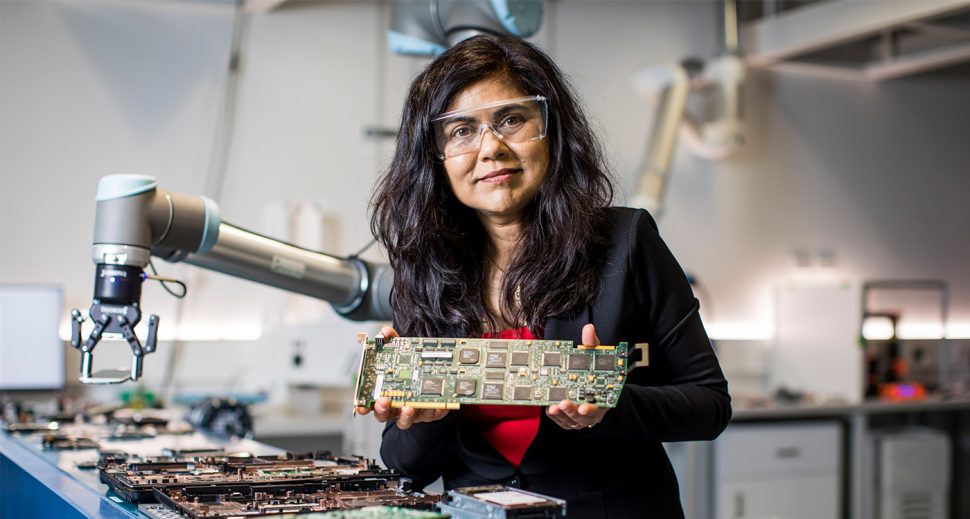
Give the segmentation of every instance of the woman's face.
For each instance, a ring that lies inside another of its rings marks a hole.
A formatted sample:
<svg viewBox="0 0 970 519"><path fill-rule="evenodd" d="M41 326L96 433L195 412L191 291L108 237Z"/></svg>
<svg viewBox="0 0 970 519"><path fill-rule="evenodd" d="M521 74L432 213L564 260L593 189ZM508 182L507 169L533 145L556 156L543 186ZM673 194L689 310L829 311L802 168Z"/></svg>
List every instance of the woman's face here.
<svg viewBox="0 0 970 519"><path fill-rule="evenodd" d="M547 138L515 143L503 139L485 127L482 132L478 151L445 158L444 166L451 188L460 202L476 211L482 217L507 221L521 219L523 210L536 195L547 174L549 159L549 147ZM479 81L459 92L448 107L447 112L470 110L483 106L536 94L535 92L522 92L502 76Z"/></svg>

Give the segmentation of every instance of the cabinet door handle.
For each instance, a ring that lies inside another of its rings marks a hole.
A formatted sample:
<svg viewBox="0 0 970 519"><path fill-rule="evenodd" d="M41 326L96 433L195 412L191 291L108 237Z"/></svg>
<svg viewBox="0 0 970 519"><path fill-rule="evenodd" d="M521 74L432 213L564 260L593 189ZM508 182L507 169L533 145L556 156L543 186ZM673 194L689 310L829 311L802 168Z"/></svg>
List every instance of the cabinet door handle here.
<svg viewBox="0 0 970 519"><path fill-rule="evenodd" d="M737 492L734 497L735 511L734 518L743 518L745 515L745 498L743 492Z"/></svg>
<svg viewBox="0 0 970 519"><path fill-rule="evenodd" d="M795 458L800 456L801 452L799 447L793 446L788 447L781 447L776 450L776 457L785 459L786 458Z"/></svg>

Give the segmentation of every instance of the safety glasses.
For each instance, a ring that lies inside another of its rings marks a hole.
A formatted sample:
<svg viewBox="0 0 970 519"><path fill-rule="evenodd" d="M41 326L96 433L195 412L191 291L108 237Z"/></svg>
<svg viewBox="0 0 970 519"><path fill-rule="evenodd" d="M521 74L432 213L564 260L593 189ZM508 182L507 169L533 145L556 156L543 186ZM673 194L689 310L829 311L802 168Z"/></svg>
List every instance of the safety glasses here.
<svg viewBox="0 0 970 519"><path fill-rule="evenodd" d="M487 128L498 138L509 143L521 143L545 138L548 119L547 99L542 96L531 96L491 103L470 109L448 112L432 120L435 138L436 154L440 161L471 153L476 153L480 150L482 137Z"/></svg>

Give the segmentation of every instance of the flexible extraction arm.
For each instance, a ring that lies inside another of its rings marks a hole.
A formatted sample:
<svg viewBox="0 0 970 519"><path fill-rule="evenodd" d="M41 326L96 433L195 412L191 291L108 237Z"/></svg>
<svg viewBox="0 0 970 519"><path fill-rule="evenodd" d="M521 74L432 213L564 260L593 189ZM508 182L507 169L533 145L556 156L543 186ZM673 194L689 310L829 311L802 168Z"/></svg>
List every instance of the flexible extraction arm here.
<svg viewBox="0 0 970 519"><path fill-rule="evenodd" d="M393 274L388 265L371 263L357 258L343 258L305 249L251 232L221 221L217 204L208 198L160 190L154 178L136 175L114 175L101 178L98 190L93 255L96 271L93 303L88 313L95 326L87 339L82 341L81 326L84 319L77 309L72 310L72 346L82 351L81 382L99 384L139 380L141 376L143 356L155 350L159 317L150 314L146 342L142 345L133 330L141 319L140 300L141 288L151 255L173 262L180 261L327 301L344 317L355 320L391 320L390 293ZM93 375L93 350L104 333L120 334L129 344L133 356L130 370L103 370Z"/></svg>
<svg viewBox="0 0 970 519"><path fill-rule="evenodd" d="M738 49L737 8L736 0L724 0L724 53L705 62L696 58L688 58L677 64L650 66L632 77L637 90L657 100L637 188L630 200L631 205L646 208L658 219L663 215L667 187L670 180L672 163L678 140L682 139L693 155L710 160L723 160L738 151L745 142L742 116L741 91L745 76L745 66ZM701 112L713 112L717 114L713 119L709 113L695 114L691 106L697 102L706 105Z"/></svg>

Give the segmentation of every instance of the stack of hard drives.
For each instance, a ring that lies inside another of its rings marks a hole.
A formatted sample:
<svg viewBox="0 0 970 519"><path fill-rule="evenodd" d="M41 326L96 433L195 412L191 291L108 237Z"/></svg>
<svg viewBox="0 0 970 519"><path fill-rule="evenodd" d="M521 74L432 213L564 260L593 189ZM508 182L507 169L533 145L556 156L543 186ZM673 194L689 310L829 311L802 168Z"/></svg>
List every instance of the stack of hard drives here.
<svg viewBox="0 0 970 519"><path fill-rule="evenodd" d="M495 485L491 486L467 487L449 491L447 498L437 505L440 510L454 518L469 519L550 519L564 517L566 509L565 501L524 490Z"/></svg>

